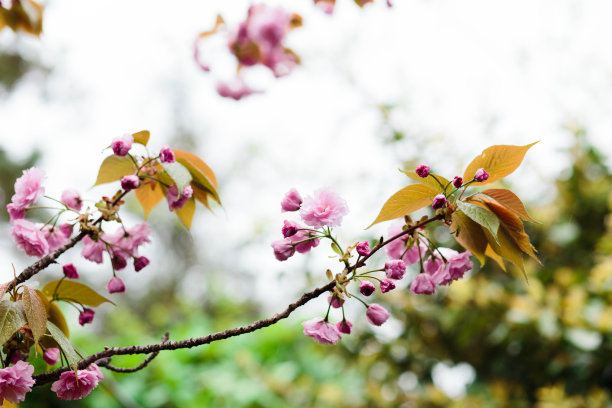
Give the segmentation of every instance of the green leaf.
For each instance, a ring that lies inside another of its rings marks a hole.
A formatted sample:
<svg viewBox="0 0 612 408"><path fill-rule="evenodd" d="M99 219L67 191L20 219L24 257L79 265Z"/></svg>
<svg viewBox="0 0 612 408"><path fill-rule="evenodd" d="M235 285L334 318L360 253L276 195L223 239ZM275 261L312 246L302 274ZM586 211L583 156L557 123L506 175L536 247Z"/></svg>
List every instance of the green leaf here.
<svg viewBox="0 0 612 408"><path fill-rule="evenodd" d="M46 331L47 313L46 298L43 300L39 295L37 291L26 286L23 286L22 302L28 324L31 328L35 344L38 344L39 339L44 335Z"/></svg>
<svg viewBox="0 0 612 408"><path fill-rule="evenodd" d="M0 303L0 345L6 343L14 334L14 333L27 324L27 321L22 302L15 302L8 300L2 300Z"/></svg>
<svg viewBox="0 0 612 408"><path fill-rule="evenodd" d="M150 136L150 132L148 130L144 130L132 134L135 143L138 143L143 145L146 146L149 140Z"/></svg>
<svg viewBox="0 0 612 408"><path fill-rule="evenodd" d="M374 221L368 228L377 223L398 218L407 215L428 205L430 205L434 197L439 194L439 191L428 185L422 184L414 184L406 187L400 190L393 195L386 201L377 217Z"/></svg>
<svg viewBox="0 0 612 408"><path fill-rule="evenodd" d="M514 172L520 165L526 153L536 142L524 146L504 145L495 145L486 149L469 164L465 171L463 178L464 184L473 179L475 174L478 169L483 168L488 172L489 178L483 182L474 182L473 185L482 185L492 183Z"/></svg>
<svg viewBox="0 0 612 408"><path fill-rule="evenodd" d="M499 228L500 222L496 215L492 212L486 209L474 204L467 203L460 201L456 202L461 211L471 219L477 223L490 231L495 239L497 241L497 235Z"/></svg>
<svg viewBox="0 0 612 408"><path fill-rule="evenodd" d="M183 189L192 182L192 177L189 171L185 166L178 162L171 163L161 164L168 175L176 184L178 189L179 195L182 194Z"/></svg>
<svg viewBox="0 0 612 408"><path fill-rule="evenodd" d="M447 179L441 176L430 173L427 177L423 178L419 176L416 172L412 171L407 171L399 170L405 174L411 179L420 183L428 185L434 188L440 192L450 193L453 187ZM442 184L442 186L439 185Z"/></svg>
<svg viewBox="0 0 612 408"><path fill-rule="evenodd" d="M47 321L47 328L52 338L55 340L66 356L70 364L73 368L75 370L80 357L73 346L64 334L62 330L52 323Z"/></svg>
<svg viewBox="0 0 612 408"><path fill-rule="evenodd" d="M48 302L48 320L57 326L64 333L67 338L70 334L66 320L61 310L56 302Z"/></svg>
<svg viewBox="0 0 612 408"><path fill-rule="evenodd" d="M334 243L332 241L331 248L337 255L343 256L343 254L339 247Z"/></svg>
<svg viewBox="0 0 612 408"><path fill-rule="evenodd" d="M96 182L95 182L94 186L112 182L119 180L124 176L132 174L135 172L134 164L130 158L126 156L121 156L113 155L106 158L102 163L99 170Z"/></svg>
<svg viewBox="0 0 612 408"><path fill-rule="evenodd" d="M114 305L112 301L104 297L86 285L81 283L69 280L55 280L57 281L52 281L45 285L42 291L44 294L52 298L60 299L65 301L95 307L103 303L108 302Z"/></svg>

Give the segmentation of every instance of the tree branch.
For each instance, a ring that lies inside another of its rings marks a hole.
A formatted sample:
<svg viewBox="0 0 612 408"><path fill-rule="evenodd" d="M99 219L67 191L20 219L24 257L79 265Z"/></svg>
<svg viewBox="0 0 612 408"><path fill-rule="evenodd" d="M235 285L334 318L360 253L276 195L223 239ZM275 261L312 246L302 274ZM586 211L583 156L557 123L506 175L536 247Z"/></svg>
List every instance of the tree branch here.
<svg viewBox="0 0 612 408"><path fill-rule="evenodd" d="M146 359L139 365L135 367L129 368L117 367L110 364L110 358L106 359L98 360L97 363L98 365L106 368L112 371L120 373L132 373L140 370L145 368L154 358L156 358L160 351L155 351L146 357ZM167 331L162 338L162 343L168 342L169 334Z"/></svg>

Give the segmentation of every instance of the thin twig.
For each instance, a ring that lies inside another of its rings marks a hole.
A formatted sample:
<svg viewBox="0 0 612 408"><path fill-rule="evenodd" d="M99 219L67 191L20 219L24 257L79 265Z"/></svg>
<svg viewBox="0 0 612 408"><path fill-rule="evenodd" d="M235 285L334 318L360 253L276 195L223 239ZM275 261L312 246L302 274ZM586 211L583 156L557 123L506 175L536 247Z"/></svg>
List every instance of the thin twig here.
<svg viewBox="0 0 612 408"><path fill-rule="evenodd" d="M118 367L110 364L110 358L101 360L98 360L97 364L110 370L115 372L122 373L132 373L140 370L145 368L154 358L156 358L160 351L155 351L146 357L146 359L139 365L135 367L129 368ZM167 342L169 337L169 333L165 333L165 334L162 338L161 344Z"/></svg>

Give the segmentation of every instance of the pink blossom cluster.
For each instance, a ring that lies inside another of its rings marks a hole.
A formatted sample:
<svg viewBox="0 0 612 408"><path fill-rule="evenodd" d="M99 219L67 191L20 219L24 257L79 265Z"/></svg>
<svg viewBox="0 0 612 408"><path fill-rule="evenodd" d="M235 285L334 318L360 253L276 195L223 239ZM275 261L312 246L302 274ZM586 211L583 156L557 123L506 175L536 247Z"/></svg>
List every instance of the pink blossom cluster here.
<svg viewBox="0 0 612 408"><path fill-rule="evenodd" d="M34 366L19 359L14 365L0 369L0 402L4 399L14 404L24 401L26 392L30 392L35 382L32 377L34 370Z"/></svg>
<svg viewBox="0 0 612 408"><path fill-rule="evenodd" d="M92 364L85 370L69 371L63 372L58 380L52 383L51 390L55 392L59 400L74 400L81 399L90 394L92 390L96 388L99 382L103 379L103 375L99 368L96 364Z"/></svg>
<svg viewBox="0 0 612 408"><path fill-rule="evenodd" d="M462 278L466 272L473 268L473 264L470 258L471 254L469 250L461 253L448 248L438 248L434 254L430 256L424 263L424 272L419 274L413 281L411 285L411 289L414 293L430 295L434 293L437 286L449 285L454 281Z"/></svg>

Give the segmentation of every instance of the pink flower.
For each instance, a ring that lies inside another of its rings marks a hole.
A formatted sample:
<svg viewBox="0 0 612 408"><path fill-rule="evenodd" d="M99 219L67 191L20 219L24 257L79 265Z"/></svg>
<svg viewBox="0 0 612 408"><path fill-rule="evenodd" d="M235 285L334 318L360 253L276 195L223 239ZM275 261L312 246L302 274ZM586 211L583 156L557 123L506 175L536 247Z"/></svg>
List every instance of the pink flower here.
<svg viewBox="0 0 612 408"><path fill-rule="evenodd" d="M334 10L335 2L335 0L314 0L315 5L320 9L327 14L332 14Z"/></svg>
<svg viewBox="0 0 612 408"><path fill-rule="evenodd" d="M26 392L30 392L35 382L32 377L35 368L30 364L23 361L18 361L12 366L0 369L0 401L4 399L14 404L24 401Z"/></svg>
<svg viewBox="0 0 612 408"><path fill-rule="evenodd" d="M124 269L127 265L127 261L130 257L137 256L139 247L143 244L151 242L150 238L152 231L147 223L142 223L125 230L122 228L117 229L114 233L110 234L106 233L102 234L102 239L110 244L108 250L111 256L111 261L116 270ZM100 259L103 257L100 254Z"/></svg>
<svg viewBox="0 0 612 408"><path fill-rule="evenodd" d="M22 208L10 202L7 206L7 210L9 214L11 223L16 220L25 218L25 208Z"/></svg>
<svg viewBox="0 0 612 408"><path fill-rule="evenodd" d="M470 261L471 251L467 250L463 252L451 257L448 261L448 267L450 275L453 280L457 280L463 277L465 273L473 268L473 264L471 260Z"/></svg>
<svg viewBox="0 0 612 408"><path fill-rule="evenodd" d="M78 370L76 375L74 371L66 371L61 374L59 379L52 384L51 390L55 392L59 400L75 400L80 399L88 395L91 391L97 387L99 380L99 368L97 371L83 370Z"/></svg>
<svg viewBox="0 0 612 408"><path fill-rule="evenodd" d="M337 323L336 322L336 327L339 332L345 334L350 335L353 325L348 321L344 319L343 320Z"/></svg>
<svg viewBox="0 0 612 408"><path fill-rule="evenodd" d="M437 210L438 209L442 208L446 203L446 198L444 194L439 194L435 196L432 202L432 208Z"/></svg>
<svg viewBox="0 0 612 408"><path fill-rule="evenodd" d="M99 368L97 364L93 363L88 366L87 370L93 373L95 373L94 374L98 380L98 381L102 381L104 377L103 374Z"/></svg>
<svg viewBox="0 0 612 408"><path fill-rule="evenodd" d="M106 290L107 289L109 293L124 293L126 289L124 282L119 278L115 276L114 277L110 279L106 286Z"/></svg>
<svg viewBox="0 0 612 408"><path fill-rule="evenodd" d="M328 295L328 303L330 303L333 308L340 308L344 304L345 300L339 297L334 295L330 295L329 297Z"/></svg>
<svg viewBox="0 0 612 408"><path fill-rule="evenodd" d="M79 315L79 324L83 326L92 322L94 317L95 312L91 309L85 308Z"/></svg>
<svg viewBox="0 0 612 408"><path fill-rule="evenodd" d="M473 264L469 257L471 256L470 251L465 251L461 253L448 248L439 248L439 250L446 259L446 264L439 255L429 258L424 264L425 270L430 273L433 281L438 285L449 285L453 281L462 278L465 273L473 268Z"/></svg>
<svg viewBox="0 0 612 408"><path fill-rule="evenodd" d="M463 181L462 177L457 176L455 177L454 178L452 183L455 188L459 188L463 185Z"/></svg>
<svg viewBox="0 0 612 408"><path fill-rule="evenodd" d="M70 238L71 234L72 236L73 229L73 225L72 225L68 223L64 223L59 226L59 228L65 236L66 238Z"/></svg>
<svg viewBox="0 0 612 408"><path fill-rule="evenodd" d="M363 280L360 284L359 289L361 294L365 296L369 296L374 292L376 288L372 282L365 280Z"/></svg>
<svg viewBox="0 0 612 408"><path fill-rule="evenodd" d="M31 168L23 171L23 175L17 179L14 186L15 188L15 194L13 195L11 200L15 209L23 210L36 200L39 197L44 194L44 187L42 187L42 182L45 174L39 169L35 167Z"/></svg>
<svg viewBox="0 0 612 408"><path fill-rule="evenodd" d="M65 204L68 207L77 211L80 211L82 207L82 200L79 192L73 189L69 189L62 192L61 198L61 202Z"/></svg>
<svg viewBox="0 0 612 408"><path fill-rule="evenodd" d="M281 202L281 212L298 211L303 201L301 196L298 191L294 188L288 191L285 196Z"/></svg>
<svg viewBox="0 0 612 408"><path fill-rule="evenodd" d="M391 280L387 279L385 279L380 282L380 288L382 293L386 293L396 288L396 287L395 283Z"/></svg>
<svg viewBox="0 0 612 408"><path fill-rule="evenodd" d="M316 247L320 243L320 239L316 238L312 238L312 232L300 230L295 234L288 238L294 243L296 251L300 253L305 253L309 252L312 248Z"/></svg>
<svg viewBox="0 0 612 408"><path fill-rule="evenodd" d="M122 189L126 191L130 191L138 188L140 184L140 180L138 176L136 175L128 175L121 178L121 185Z"/></svg>
<svg viewBox="0 0 612 408"><path fill-rule="evenodd" d="M183 190L180 197L178 195L178 189L175 183L168 190L166 196L170 211L181 209L185 204L193 195L193 190L191 185L187 185Z"/></svg>
<svg viewBox="0 0 612 408"><path fill-rule="evenodd" d="M148 258L144 256L142 256L134 258L134 268L136 272L138 272L150 264L150 262Z"/></svg>
<svg viewBox="0 0 612 408"><path fill-rule="evenodd" d="M130 133L126 133L120 137L114 138L111 144L111 147L115 155L122 156L126 156L131 148L134 141L133 137Z"/></svg>
<svg viewBox="0 0 612 408"><path fill-rule="evenodd" d="M115 270L124 270L127 265L127 259L124 257L123 252L113 252L112 256L111 257L111 262L114 269Z"/></svg>
<svg viewBox="0 0 612 408"><path fill-rule="evenodd" d="M430 167L426 165L419 165L416 169L415 171L419 177L423 178L427 177L430 173Z"/></svg>
<svg viewBox="0 0 612 408"><path fill-rule="evenodd" d="M218 81L216 85L216 90L219 95L226 98L230 98L238 101L245 97L255 94L262 93L262 90L256 90L247 85L241 78L237 78L231 81Z"/></svg>
<svg viewBox="0 0 612 408"><path fill-rule="evenodd" d="M419 261L420 257L424 257L427 252L427 246L419 241L418 241L409 249L407 249L407 244L409 240L409 235L405 235L397 239L384 246L388 257L392 259L402 259L406 265L412 265ZM392 224L388 233L389 237L392 237L402 232L404 223L400 222L401 223Z"/></svg>
<svg viewBox="0 0 612 408"><path fill-rule="evenodd" d="M410 287L411 291L417 294L425 294L430 295L434 293L436 289L435 283L432 279L431 275L425 273L421 273L414 279Z"/></svg>
<svg viewBox="0 0 612 408"><path fill-rule="evenodd" d="M345 201L334 192L328 189L320 189L315 192L313 197L306 197L300 210L300 214L302 219L306 224L316 228L327 226L333 227L341 225L342 219L348 212L348 207Z"/></svg>
<svg viewBox="0 0 612 408"><path fill-rule="evenodd" d="M369 243L368 241L364 241L357 244L356 249L357 253L362 256L368 256L370 253L370 248Z"/></svg>
<svg viewBox="0 0 612 408"><path fill-rule="evenodd" d="M24 219L19 219L14 221L11 229L11 233L18 248L24 251L27 255L41 257L49 253L50 248L44 233L40 228L40 227L29 221Z"/></svg>
<svg viewBox="0 0 612 408"><path fill-rule="evenodd" d="M297 223L286 220L284 220L284 224L281 231L282 231L283 237L286 238L290 237L294 235L298 232L299 227Z"/></svg>
<svg viewBox="0 0 612 408"><path fill-rule="evenodd" d="M44 233L49 246L49 252L53 252L67 243L68 239L63 231L59 228L55 228L49 225L45 225L42 230Z"/></svg>
<svg viewBox="0 0 612 408"><path fill-rule="evenodd" d="M159 156L161 163L171 163L175 162L175 155L171 148L168 146L163 146L160 151Z"/></svg>
<svg viewBox="0 0 612 408"><path fill-rule="evenodd" d="M301 323L304 328L303 333L312 338L316 342L323 344L336 344L342 337L337 327L333 324L323 320L322 318L314 318L314 319Z"/></svg>
<svg viewBox="0 0 612 408"><path fill-rule="evenodd" d="M83 243L83 249L81 254L84 258L97 263L103 263L103 254L106 249L105 243L100 240L95 241L88 236L85 236L82 241Z"/></svg>
<svg viewBox="0 0 612 408"><path fill-rule="evenodd" d="M377 304L370 304L366 312L366 316L369 322L374 325L379 326L386 322L389 317L389 314L387 310L381 306Z"/></svg>
<svg viewBox="0 0 612 408"><path fill-rule="evenodd" d="M483 168L479 168L475 173L474 178L477 182L482 182L486 181L489 177L489 173Z"/></svg>
<svg viewBox="0 0 612 408"><path fill-rule="evenodd" d="M385 270L387 278L392 279L398 280L402 279L406 271L406 267L405 263L401 260L391 260L385 264Z"/></svg>
<svg viewBox="0 0 612 408"><path fill-rule="evenodd" d="M57 363L59 361L60 353L58 348L48 348L44 351L43 358L49 365L53 365Z"/></svg>
<svg viewBox="0 0 612 408"><path fill-rule="evenodd" d="M78 279L79 275L75 266L71 263L63 265L62 269L65 276L70 279Z"/></svg>
<svg viewBox="0 0 612 408"><path fill-rule="evenodd" d="M295 252L295 248L290 238L285 238L285 239L274 241L271 245L274 251L274 254L277 260L284 261L293 256Z"/></svg>

